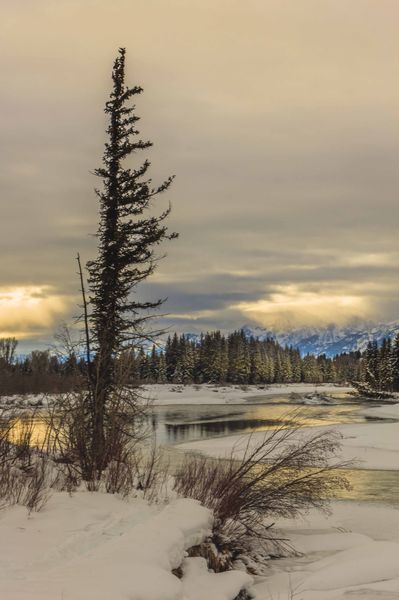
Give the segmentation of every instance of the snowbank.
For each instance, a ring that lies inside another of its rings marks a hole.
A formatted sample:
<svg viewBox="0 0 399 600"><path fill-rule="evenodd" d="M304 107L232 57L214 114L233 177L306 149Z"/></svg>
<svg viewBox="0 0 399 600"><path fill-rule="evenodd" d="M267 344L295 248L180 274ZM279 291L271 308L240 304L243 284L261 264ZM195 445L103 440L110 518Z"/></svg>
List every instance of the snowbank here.
<svg viewBox="0 0 399 600"><path fill-rule="evenodd" d="M276 524L281 528L283 537L287 537L302 555L270 563L271 575L257 580L251 591L256 600L299 598L297 600L346 600L358 598L364 600L399 600L399 509L373 504L357 504L345 502L335 502L332 506L332 514L329 518L312 510L306 519L294 521L281 521ZM376 422L335 426L344 436L342 454L343 459L358 459L358 468L399 470L399 423ZM250 436L233 436L181 445L184 449L200 451L208 455L226 457L233 451L237 458L243 455L249 442L250 447L259 443L264 437L264 432L258 432ZM384 419L399 418L399 405L370 408L361 411L367 416Z"/></svg>
<svg viewBox="0 0 399 600"><path fill-rule="evenodd" d="M170 572L182 564L187 548L201 542L208 535L212 519L210 511L195 501L186 499L175 500L165 507L150 506L142 500L123 501L112 495L97 493L80 492L70 496L65 493L55 493L43 511L28 516L25 508L16 506L0 512L0 558L1 598L11 600L198 600L198 585L214 589L216 594L208 596L210 600L232 600L244 585L249 585L251 579L244 573L230 572L223 579L209 572L194 559L185 559L183 582Z"/></svg>
<svg viewBox="0 0 399 600"><path fill-rule="evenodd" d="M183 566L184 575L183 578L183 586L185 598L192 600L228 600L236 598L242 588L251 586L253 580L250 576L241 571L231 571L220 573L210 573L208 571L205 559L196 557L198 558L189 558L184 561Z"/></svg>
<svg viewBox="0 0 399 600"><path fill-rule="evenodd" d="M218 386L205 384L199 385L156 384L144 386L144 400L149 398L154 405L197 404L241 404L261 397L289 396L293 394L310 396L315 394L315 400L310 399L304 403L322 403L322 399L317 397L326 394L343 394L352 392L353 388L345 386L340 386L333 384L277 384L261 386L252 385L234 386ZM60 397L55 394L42 394L34 395L28 394L24 395L6 396L0 397L0 409L38 410L47 408L56 405Z"/></svg>
<svg viewBox="0 0 399 600"><path fill-rule="evenodd" d="M356 468L362 469L389 470L399 470L399 423L369 423L371 424L343 425L336 428L344 435L342 447L341 456L346 460L352 460L356 461Z"/></svg>
<svg viewBox="0 0 399 600"><path fill-rule="evenodd" d="M383 419L399 419L399 404L388 404L390 405L385 405L377 407L363 409L361 412L364 416L372 418Z"/></svg>
<svg viewBox="0 0 399 600"><path fill-rule="evenodd" d="M312 510L306 520L286 521L281 523L284 532L292 541L296 549L305 553L302 557L284 559L271 564L272 574L256 583L253 589L256 600L266 600L270 598L288 599L292 590L293 597L299 600L342 600L350 599L375 600L380 597L386 600L397 600L399 596L399 511L392 508L372 506L366 504L354 506L348 503L334 503L332 516L326 517ZM354 529L359 533L351 533Z"/></svg>
<svg viewBox="0 0 399 600"><path fill-rule="evenodd" d="M146 386L146 390L155 405L194 404L230 404L247 402L251 400L263 397L284 396L290 396L290 394L342 394L351 392L354 388L339 386L332 384L275 384L261 387L256 385L238 386L190 385L155 384Z"/></svg>

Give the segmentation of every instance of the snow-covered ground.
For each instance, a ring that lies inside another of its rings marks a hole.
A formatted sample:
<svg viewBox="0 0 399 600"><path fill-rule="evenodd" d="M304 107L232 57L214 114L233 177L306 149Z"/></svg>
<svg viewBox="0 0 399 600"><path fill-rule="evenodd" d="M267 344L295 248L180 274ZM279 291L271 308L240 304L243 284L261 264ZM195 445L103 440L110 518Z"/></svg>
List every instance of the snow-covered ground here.
<svg viewBox="0 0 399 600"><path fill-rule="evenodd" d="M378 407L361 409L360 413L377 420L369 423L336 425L332 428L338 431L343 435L341 454L342 459L354 461L359 469L399 470L399 422L383 422L384 419L399 419L399 404ZM260 431L252 434L230 436L183 444L178 447L184 450L197 451L212 456L224 458L229 457L233 449L235 458L241 458L246 450L248 445L253 448L264 439L265 432ZM307 428L303 428L303 432L308 433Z"/></svg>
<svg viewBox="0 0 399 600"><path fill-rule="evenodd" d="M314 394L342 394L354 391L351 387L332 384L277 384L261 386L251 385L236 386L194 385L155 384L146 386L146 390L155 405L192 404L227 404L242 403L252 399L282 395L287 397L291 394L309 395Z"/></svg>
<svg viewBox="0 0 399 600"><path fill-rule="evenodd" d="M306 518L293 521L281 521L277 524L283 528L283 532L289 537L298 551L303 552L303 556L270 562L270 574L257 582L252 590L257 600L358 600L399 600L399 511L393 508L368 504L355 505L347 502L335 502L332 507L332 514L328 517L313 510Z"/></svg>
<svg viewBox="0 0 399 600"><path fill-rule="evenodd" d="M399 404L389 404L376 407L366 408L362 410L362 414L368 417L380 419L395 419L399 420Z"/></svg>
<svg viewBox="0 0 399 600"><path fill-rule="evenodd" d="M172 500L168 505L150 506L143 500L123 501L113 494L78 492L71 496L65 493L55 493L41 512L29 515L24 507L14 506L0 512L0 581L0 598L7 600L233 600L243 587L247 587L256 600L343 600L351 598L395 600L399 599L399 510L383 506L335 502L330 517L312 510L304 519L279 521L279 527L301 555L270 562L269 572L263 577L253 578L241 571L215 574L208 572L203 558L185 558L185 549L202 541L208 534L212 519L210 512L191 499ZM178 579L171 571L182 565L184 578Z"/></svg>
<svg viewBox="0 0 399 600"><path fill-rule="evenodd" d="M399 598L399 510L387 507L336 502L333 506L333 514L328 517L312 510L306 518L294 521L282 520L277 523L301 555L270 562L270 571L263 577L253 578L241 571L215 574L208 572L203 558L185 558L185 549L203 540L208 533L212 518L210 512L192 500L173 500L169 505L151 506L139 499L126 502L110 494L79 492L71 495L55 492L42 512L28 515L26 509L16 506L3 510L0 514L0 534L2 541L0 548L0 598L7 600L233 600L243 587L247 587L256 600L341 600L352 598L394 600ZM184 578L178 579L171 571L182 565Z"/></svg>
<svg viewBox="0 0 399 600"><path fill-rule="evenodd" d="M0 599L5 600L205 600L233 600L243 586L251 584L252 579L247 574L237 571L220 574L208 574L203 558L185 558L185 550L203 540L210 531L212 514L193 500L183 499L175 500L165 506L150 506L143 500L124 501L111 494L78 492L71 496L66 493L55 493L41 512L28 515L25 508L16 506L0 511ZM183 579L177 578L171 571L183 564Z"/></svg>
<svg viewBox="0 0 399 600"><path fill-rule="evenodd" d="M313 510L305 519L280 521L276 524L304 556L293 557L270 563L271 573L264 578L257 581L252 589L256 600L345 600L353 599L372 600L399 600L399 509L381 504L342 502L333 502L331 516L327 517ZM365 424L335 426L344 435L342 454L344 459L357 459L359 468L399 470L399 423L373 421ZM237 457L244 454L249 436L230 436L228 437L185 444L180 447L189 450L196 450L212 456L229 456L233 449ZM376 419L399 419L399 404L363 409L364 415ZM257 444L264 436L263 432L252 434L249 444Z"/></svg>
<svg viewBox="0 0 399 600"><path fill-rule="evenodd" d="M243 586L247 586L256 600L399 600L399 510L388 505L334 501L331 516L327 517L313 510L303 520L279 520L277 526L302 555L270 562L270 571L263 577L254 579L240 571L217 574L209 573L202 558L186 558L184 550L206 538L213 516L193 500L173 499L170 503L150 506L142 499L126 501L107 494L79 492L70 496L65 493L54 493L42 512L28 516L26 509L16 506L0 510L0 598L6 600L152 600L233 600ZM344 435L343 458L358 458L360 468L399 469L399 423L388 420L399 419L399 404L361 409L373 422L335 426ZM255 396L296 393L343 393L344 388L332 386L282 386L263 389L220 388L187 386L183 392L173 391L174 386L151 386L151 392L160 404L195 403L236 403ZM238 456L245 450L248 436L230 436L182 445L182 449L199 450L210 455L225 456L235 447ZM184 578L178 579L171 571L181 564ZM255 444L265 433L254 433L250 442Z"/></svg>
<svg viewBox="0 0 399 600"><path fill-rule="evenodd" d="M238 404L262 397L300 395L339 395L353 391L352 387L333 384L276 384L260 386L254 385L230 385L222 386L205 384L197 385L155 384L144 386L141 396L144 401L150 400L155 406L164 405L187 404ZM4 396L0 397L0 409L41 409L56 405L61 396L56 394L28 394L24 395Z"/></svg>

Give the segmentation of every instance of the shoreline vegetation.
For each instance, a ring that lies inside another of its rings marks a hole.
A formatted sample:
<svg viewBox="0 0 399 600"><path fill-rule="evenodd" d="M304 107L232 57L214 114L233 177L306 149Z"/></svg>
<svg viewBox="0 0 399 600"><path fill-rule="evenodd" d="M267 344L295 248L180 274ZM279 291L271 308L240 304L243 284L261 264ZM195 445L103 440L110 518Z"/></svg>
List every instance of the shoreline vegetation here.
<svg viewBox="0 0 399 600"><path fill-rule="evenodd" d="M293 440L288 430L269 434L269 440L259 434L235 436L190 444L186 449L208 454L210 458L189 457L176 478L160 469L155 454L149 462L137 457L131 472L142 474L133 481L114 464L104 474L102 487L89 493L76 478L68 463L61 463L62 477L49 457L43 463L29 445L29 431L25 432L14 446L18 451L11 462L12 489L20 494L0 510L0 533L8 542L0 553L0 562L3 572L3 590L9 600L22 600L35 593L43 600L51 600L62 592L73 600L107 600L112 590L112 597L120 600L140 594L144 600L201 600L205 589L208 598L272 600L277 597L305 600L329 600L360 592L365 600L372 600L382 592L399 593L399 569L396 558L399 547L398 511L388 506L359 503L354 510L353 501L327 502L319 487L323 482L316 479L301 492L281 496L282 490L293 481L288 469L294 467L298 484L302 485L299 464L307 465L307 448L300 440L304 435L313 449L313 457L328 467L325 486L334 486L337 473L324 451L330 449L336 464L358 457L361 444L368 459L399 455L399 443L393 448L388 445L399 439L398 429L399 404L361 409L369 417L382 420L370 423L335 427L335 437L330 439L327 428L317 428L316 439L309 440L307 429L300 426ZM176 396L189 405L195 402L196 394L209 403L221 393L224 403L253 397L254 389L235 386L217 389L213 386L164 386L150 386L147 390L161 405ZM265 478L270 493L260 493L247 476L256 465L251 458L252 454L272 450L273 442L282 433L286 437L291 455L281 446L280 459L275 456L270 465L281 464L283 476ZM339 394L345 387L320 385L311 388ZM330 509L330 516L316 511L305 497L309 492L319 509ZM292 390L294 386L268 387L269 397L277 390ZM299 514L291 515L295 498L299 505ZM93 579L92 573L106 572L106 579L100 578ZM223 448L224 458L218 463L218 444ZM260 538L256 530L258 523L266 528ZM14 450L6 445L4 457ZM343 444L340 452L335 444ZM21 549L21 534L25 544Z"/></svg>
<svg viewBox="0 0 399 600"><path fill-rule="evenodd" d="M135 350L132 346L122 357L126 384L133 386L161 384L190 385L210 384L216 386L270 386L274 384L337 384L354 388L360 396L376 399L386 399L394 397L399 390L399 340L384 340L379 347L376 342L370 342L364 352L343 353L330 358L324 355L316 356L309 354L302 356L296 348L283 347L272 339L260 340L246 335L243 329L226 336L219 331L203 334L193 341L189 336L175 334L168 337L164 345L154 344L146 349L141 345ZM67 393L81 388L86 378L88 367L87 359L71 344L68 352L35 350L23 358L17 357L16 350L18 343L15 338L1 338L0 343L0 396ZM95 357L92 361L92 370L96 369Z"/></svg>
<svg viewBox="0 0 399 600"><path fill-rule="evenodd" d="M130 385L142 385L172 383L178 385L198 384L231 385L264 385L290 383L337 383L341 384L362 379L362 361L360 352L347 353L331 358L322 355L317 357L312 355L301 356L299 351L291 347L283 347L271 339L260 341L254 338L247 338L244 331L240 330L227 336L222 335L219 331L202 335L197 342L176 334L166 340L164 347L153 345L145 351L142 345L137 349L130 347L119 360L123 362L123 369L128 375L126 383ZM18 341L14 338L2 338L0 342L0 396L17 394L66 393L80 388L87 375L88 363L82 351L70 344L67 351L35 350L21 359L16 353ZM95 356L92 360L92 370L96 369ZM118 369L118 358L114 367Z"/></svg>

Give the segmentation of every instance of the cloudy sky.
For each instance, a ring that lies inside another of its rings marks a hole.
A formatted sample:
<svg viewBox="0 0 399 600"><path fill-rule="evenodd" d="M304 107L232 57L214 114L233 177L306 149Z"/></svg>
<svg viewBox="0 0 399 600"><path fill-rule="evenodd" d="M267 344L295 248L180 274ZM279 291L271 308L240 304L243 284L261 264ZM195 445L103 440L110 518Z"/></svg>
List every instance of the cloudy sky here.
<svg viewBox="0 0 399 600"><path fill-rule="evenodd" d="M176 173L176 182L168 194L174 208L169 224L181 237L167 247L168 256L141 293L150 298L167 297L168 324L183 331L240 326L244 323L280 326L348 321L354 317L385 320L399 318L399 77L398 0L140 0L2 0L0 26L0 176L1 202L0 335L16 335L28 347L48 343L58 323L77 313L76 251L85 259L93 257L97 218L96 181L91 173L101 160L105 124L103 106L110 88L110 71L118 46L126 46L128 83L142 85L145 90L137 103L142 135L156 144L149 153L154 181Z"/></svg>

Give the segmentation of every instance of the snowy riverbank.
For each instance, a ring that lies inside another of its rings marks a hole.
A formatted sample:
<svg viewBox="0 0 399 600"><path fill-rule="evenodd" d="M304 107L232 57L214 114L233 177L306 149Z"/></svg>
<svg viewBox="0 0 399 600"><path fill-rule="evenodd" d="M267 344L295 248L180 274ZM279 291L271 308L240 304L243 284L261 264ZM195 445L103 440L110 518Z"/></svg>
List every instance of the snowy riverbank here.
<svg viewBox="0 0 399 600"><path fill-rule="evenodd" d="M161 384L147 385L145 389L154 405L195 404L237 404L264 397L299 395L339 395L353 391L352 387L333 384L311 384L299 383L297 384L274 384L261 386L253 385L217 386L205 384L199 385L184 385Z"/></svg>
<svg viewBox="0 0 399 600"><path fill-rule="evenodd" d="M149 505L139 497L128 502L110 494L79 492L72 494L54 492L41 512L29 515L24 507L16 506L0 510L0 535L3 542L0 549L1 598L9 600L172 600L233 600L245 585L256 600L345 600L351 598L395 600L399 599L399 509L381 504L334 502L329 517L312 510L304 519L280 520L275 524L301 555L268 562L269 570L264 577L252 577L241 571L216 574L208 572L202 558L186 558L186 549L202 541L208 535L212 520L212 514L193 500L172 498L169 504ZM374 422L336 426L344 436L343 454L345 458L364 459L358 467L399 469L399 423L383 421L399 418L399 404L362 409L363 414ZM229 388L213 392L212 386L184 388L184 393L163 386L158 391L157 404L178 404L175 396L183 398L181 404L191 404L201 398L200 404L211 404L214 393L220 403L238 403L255 396L254 389ZM233 447L239 455L244 452L249 438L241 435L184 444L178 447L218 456L229 455ZM292 386L274 386L266 391L271 395L293 393ZM332 386L329 392L321 385L315 391L325 393L342 393L343 388ZM252 435L250 443L256 443L265 433L259 432ZM180 566L184 572L181 580L171 572ZM294 393L313 393L302 388ZM152 386L151 393L155 394L158 386ZM266 395L262 388L258 395Z"/></svg>
<svg viewBox="0 0 399 600"><path fill-rule="evenodd" d="M312 510L305 519L279 521L278 525L296 548L303 555L270 562L270 574L258 581L252 589L256 600L345 600L353 599L372 600L397 600L399 596L399 510L386 506L367 504L356 504L345 502L335 502L332 506L332 514L327 516Z"/></svg>
<svg viewBox="0 0 399 600"><path fill-rule="evenodd" d="M279 520L276 525L303 555L270 562L270 573L265 578L257 580L252 591L256 600L287 600L291 598L298 600L345 600L350 598L395 600L399 599L399 509L381 504L342 502L332 503L332 512L329 517L312 510L305 519L291 520ZM335 426L344 435L342 453L343 459L358 459L358 468L399 470L399 423L392 423L376 421L364 424ZM237 457L243 456L248 442L254 446L265 434L258 431L251 436L232 436L181 445L183 449L200 451L211 456L228 456L233 451ZM375 419L399 419L399 404L363 409L363 415Z"/></svg>
<svg viewBox="0 0 399 600"><path fill-rule="evenodd" d="M384 419L399 419L399 404L363 409L359 412L367 417L375 420L369 423L336 425L332 428L342 434L342 447L340 455L342 459L354 461L359 469L399 470L399 422L384 422ZM212 456L224 458L229 457L233 449L235 458L242 457L249 443L250 448L259 444L264 438L266 432L260 431L251 434L230 436L183 444L179 446L182 450L197 451ZM309 431L305 427L299 434ZM322 427L329 430L331 427Z"/></svg>
<svg viewBox="0 0 399 600"><path fill-rule="evenodd" d="M220 574L208 573L203 558L185 558L185 550L203 540L209 532L212 520L211 512L193 500L181 499L162 506L149 505L143 500L124 501L112 494L80 492L71 495L55 492L41 512L28 515L25 508L16 505L0 512L0 535L2 542L0 549L1 598L5 600L201 600L232 600L242 587L251 583L252 578L243 572L236 571ZM171 572L182 565L184 575L181 580Z"/></svg>
<svg viewBox="0 0 399 600"><path fill-rule="evenodd" d="M296 401L300 400L300 397L309 396L309 402L304 397L304 403L317 403L323 395L341 395L353 391L352 387L333 384L310 384L300 383L298 384L276 384L260 386L254 385L234 385L218 386L206 384L197 385L157 384L148 385L143 387L140 395L144 403L148 401L155 406L171 405L210 404L241 404L252 400L282 396L297 396ZM56 406L62 396L55 394L28 394L24 395L4 396L0 397L0 409L36 410L45 409L51 406ZM312 401L312 396L316 397Z"/></svg>
<svg viewBox="0 0 399 600"><path fill-rule="evenodd" d="M256 600L345 600L349 598L396 600L399 596L399 511L387 506L334 502L330 517L313 510L305 517L297 520L279 520L277 526L285 538L289 538L298 553L279 560L270 560L265 576L253 578L240 570L214 574L208 572L202 558L185 558L185 549L204 540L209 531L212 519L210 512L192 500L173 500L168 504L150 506L142 499L123 501L113 494L78 492L71 495L55 492L42 511L29 516L25 508L16 506L0 511L0 536L3 541L0 550L1 598L11 600L141 600L233 600L241 588L247 587ZM177 578L171 571L182 565L183 579Z"/></svg>

